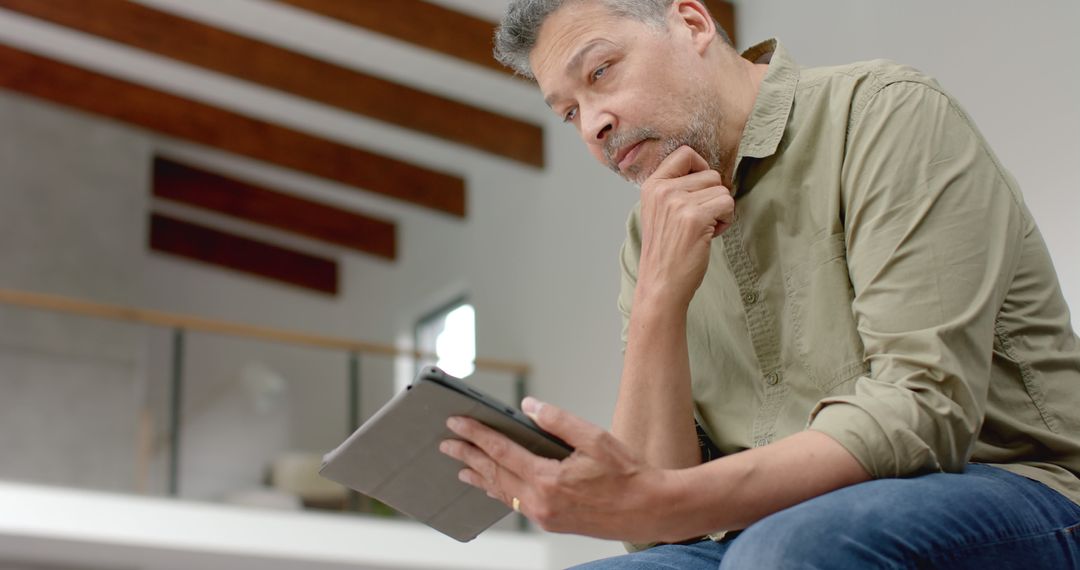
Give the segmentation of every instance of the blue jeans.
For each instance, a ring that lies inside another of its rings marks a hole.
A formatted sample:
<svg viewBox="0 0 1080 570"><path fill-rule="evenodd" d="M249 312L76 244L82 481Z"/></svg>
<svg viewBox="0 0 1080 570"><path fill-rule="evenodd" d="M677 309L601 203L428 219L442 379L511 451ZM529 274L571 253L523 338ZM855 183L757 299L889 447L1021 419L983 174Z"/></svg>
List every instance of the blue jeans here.
<svg viewBox="0 0 1080 570"><path fill-rule="evenodd" d="M1043 484L1003 470L980 464L970 464L962 475L938 473L906 479L880 479L837 490L764 518L733 538L718 542L704 540L693 544L660 546L638 553L610 558L575 567L582 570L708 569L713 570L861 569L1057 570L1080 569L1080 507Z"/></svg>

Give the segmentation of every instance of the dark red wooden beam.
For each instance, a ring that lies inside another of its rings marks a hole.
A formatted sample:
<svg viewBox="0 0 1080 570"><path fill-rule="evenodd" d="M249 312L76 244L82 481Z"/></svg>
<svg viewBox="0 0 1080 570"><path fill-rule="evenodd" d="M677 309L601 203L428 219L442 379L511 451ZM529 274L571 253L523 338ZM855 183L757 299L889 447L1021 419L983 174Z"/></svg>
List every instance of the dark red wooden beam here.
<svg viewBox="0 0 1080 570"><path fill-rule="evenodd" d="M283 166L345 184L458 216L465 216L465 184L463 179L232 112L0 45L0 87L23 93L167 135Z"/></svg>
<svg viewBox="0 0 1080 570"><path fill-rule="evenodd" d="M296 7L426 48L444 53L471 63L512 75L512 71L502 66L493 57L493 47L494 23L435 4L421 0L354 0L350 1L332 0L277 0Z"/></svg>
<svg viewBox="0 0 1080 570"><path fill-rule="evenodd" d="M340 245L391 260L396 258L396 231L394 223L284 194L156 156L153 168L153 194L158 197L207 209L238 218L288 231L311 238Z"/></svg>
<svg viewBox="0 0 1080 570"><path fill-rule="evenodd" d="M721 0L704 0L704 3L712 15L728 34L734 44L737 45L736 41L737 25L736 27L735 5L729 1Z"/></svg>
<svg viewBox="0 0 1080 570"><path fill-rule="evenodd" d="M336 295L338 291L338 266L336 261L318 257L162 215L153 212L150 219L149 245L152 250L170 254L258 276L328 294Z"/></svg>
<svg viewBox="0 0 1080 570"><path fill-rule="evenodd" d="M538 167L544 166L543 132L539 126L377 77L125 0L0 0L1 7L181 61L451 141ZM359 10L392 19L414 2L403 0L335 0L334 4L346 10ZM439 22L422 34L457 34L456 26L465 26L466 16L458 15ZM398 27L411 28L415 20L397 22ZM458 13L441 9L451 15Z"/></svg>
<svg viewBox="0 0 1080 570"><path fill-rule="evenodd" d="M280 2L436 51L482 66L510 74L514 73L500 64L492 56L495 23L422 0L277 0ZM736 32L734 4L724 0L703 0L706 6L734 41Z"/></svg>

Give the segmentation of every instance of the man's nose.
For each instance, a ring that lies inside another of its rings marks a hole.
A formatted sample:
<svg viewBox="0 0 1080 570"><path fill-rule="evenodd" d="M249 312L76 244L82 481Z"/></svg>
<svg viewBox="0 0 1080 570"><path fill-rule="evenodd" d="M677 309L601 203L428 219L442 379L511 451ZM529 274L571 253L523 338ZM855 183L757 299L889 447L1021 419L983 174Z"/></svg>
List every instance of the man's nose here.
<svg viewBox="0 0 1080 570"><path fill-rule="evenodd" d="M602 145L614 129L615 125L615 118L609 113L594 113L591 117L587 117L583 127L582 134L587 144L598 144Z"/></svg>

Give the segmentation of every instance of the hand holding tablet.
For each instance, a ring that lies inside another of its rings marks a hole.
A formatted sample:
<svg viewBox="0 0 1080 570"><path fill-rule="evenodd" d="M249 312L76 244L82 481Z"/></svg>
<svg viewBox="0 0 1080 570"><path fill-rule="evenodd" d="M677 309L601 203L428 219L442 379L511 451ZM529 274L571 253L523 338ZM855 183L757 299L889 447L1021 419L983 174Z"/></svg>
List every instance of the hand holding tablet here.
<svg viewBox="0 0 1080 570"><path fill-rule="evenodd" d="M413 384L392 399L337 448L326 455L320 473L325 477L372 497L460 541L469 541L510 512L507 506L457 479L463 464L439 452L440 441L458 437L445 426L450 416L470 417L500 432L534 454L560 460L574 451L571 447L554 436L543 431L522 412L491 397L434 367L427 367L420 372Z"/></svg>

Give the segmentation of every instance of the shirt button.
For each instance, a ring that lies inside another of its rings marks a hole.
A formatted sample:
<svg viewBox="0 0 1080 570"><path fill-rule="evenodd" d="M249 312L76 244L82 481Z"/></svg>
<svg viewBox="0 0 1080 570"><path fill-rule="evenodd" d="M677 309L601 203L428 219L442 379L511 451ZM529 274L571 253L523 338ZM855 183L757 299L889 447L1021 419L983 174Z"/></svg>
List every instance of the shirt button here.
<svg viewBox="0 0 1080 570"><path fill-rule="evenodd" d="M780 372L771 372L766 376L765 380L768 385L774 386L780 382Z"/></svg>
<svg viewBox="0 0 1080 570"><path fill-rule="evenodd" d="M758 296L756 292L751 292L744 293L743 299L746 305L754 304L758 300Z"/></svg>

